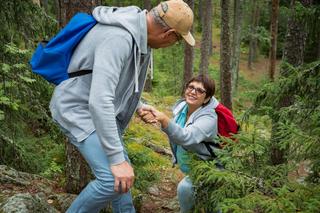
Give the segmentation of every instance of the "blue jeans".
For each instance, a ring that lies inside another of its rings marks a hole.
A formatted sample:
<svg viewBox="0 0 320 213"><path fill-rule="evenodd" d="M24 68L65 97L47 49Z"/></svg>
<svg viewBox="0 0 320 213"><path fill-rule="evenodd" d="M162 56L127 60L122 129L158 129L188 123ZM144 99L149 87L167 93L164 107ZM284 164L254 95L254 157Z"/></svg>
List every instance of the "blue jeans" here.
<svg viewBox="0 0 320 213"><path fill-rule="evenodd" d="M177 188L177 192L180 208L180 212L183 213L187 213L192 211L194 207L195 202L194 195L194 191L192 182L189 176L185 176L179 183ZM218 165L216 165L218 169L223 170L223 166L219 163L216 164ZM219 213L223 212L219 209L218 212Z"/></svg>
<svg viewBox="0 0 320 213"><path fill-rule="evenodd" d="M114 191L114 178L109 167L108 160L97 135L94 131L89 137L82 142L77 142L71 137L69 137L72 144L76 146L89 165L96 179L90 182L81 192L73 202L67 211L67 213L94 213L98 212L106 206L108 202L112 202L112 208L113 212L118 213L134 213L135 211L133 204L132 199L130 192L124 194L120 194ZM124 152L127 161L129 161L128 157L126 152Z"/></svg>
<svg viewBox="0 0 320 213"><path fill-rule="evenodd" d="M194 206L194 195L193 197L194 192L192 183L189 177L187 176L180 181L177 188L177 192L180 208L180 212L182 213L186 213L191 212Z"/></svg>

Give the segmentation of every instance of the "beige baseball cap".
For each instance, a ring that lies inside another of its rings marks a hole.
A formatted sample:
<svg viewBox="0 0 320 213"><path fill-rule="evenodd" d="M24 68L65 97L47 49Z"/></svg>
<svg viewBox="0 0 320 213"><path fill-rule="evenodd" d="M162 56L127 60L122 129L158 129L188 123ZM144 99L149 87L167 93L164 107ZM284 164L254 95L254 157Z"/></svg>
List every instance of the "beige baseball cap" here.
<svg viewBox="0 0 320 213"><path fill-rule="evenodd" d="M161 2L156 8L159 14L159 15L168 26L173 29L183 37L187 43L194 47L195 44L195 40L190 31L192 27L193 21L193 12L187 3L186 3L182 0L168 0L170 1Z"/></svg>

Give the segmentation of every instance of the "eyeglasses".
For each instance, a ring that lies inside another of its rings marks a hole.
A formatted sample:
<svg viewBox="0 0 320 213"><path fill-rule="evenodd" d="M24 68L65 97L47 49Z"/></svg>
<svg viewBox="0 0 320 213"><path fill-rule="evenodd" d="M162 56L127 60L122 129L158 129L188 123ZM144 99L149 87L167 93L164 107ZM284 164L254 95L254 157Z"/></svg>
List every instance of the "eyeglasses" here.
<svg viewBox="0 0 320 213"><path fill-rule="evenodd" d="M191 92L192 92L194 89L197 95L201 95L207 92L205 90L201 88L197 88L192 85L188 85L187 88L188 91Z"/></svg>

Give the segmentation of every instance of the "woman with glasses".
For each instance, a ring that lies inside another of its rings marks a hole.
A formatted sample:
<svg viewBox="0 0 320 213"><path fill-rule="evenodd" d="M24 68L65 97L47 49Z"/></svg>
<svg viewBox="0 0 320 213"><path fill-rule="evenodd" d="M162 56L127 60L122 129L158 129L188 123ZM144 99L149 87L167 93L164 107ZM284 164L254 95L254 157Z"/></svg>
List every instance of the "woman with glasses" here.
<svg viewBox="0 0 320 213"><path fill-rule="evenodd" d="M191 180L188 176L189 170L189 157L188 152L196 153L201 159L206 160L212 159L212 156L208 150L208 142L212 143L217 141L217 115L214 109L218 106L218 102L213 96L215 92L215 85L213 80L204 75L200 75L191 79L186 85L183 99L177 102L177 103L173 108L173 119L170 119L168 116L154 108L150 109L154 117L154 120L149 120L150 123L156 121L160 123L163 131L168 135L174 158L174 164L178 164L181 171L186 175L178 185L177 191L181 212L190 212L194 205L193 188ZM213 150L216 151L216 147L209 147Z"/></svg>

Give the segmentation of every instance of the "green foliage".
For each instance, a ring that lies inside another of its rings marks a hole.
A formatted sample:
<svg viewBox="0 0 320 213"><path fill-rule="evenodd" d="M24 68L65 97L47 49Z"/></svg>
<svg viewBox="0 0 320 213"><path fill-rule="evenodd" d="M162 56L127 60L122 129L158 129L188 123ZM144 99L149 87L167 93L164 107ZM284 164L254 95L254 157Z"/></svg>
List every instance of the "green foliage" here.
<svg viewBox="0 0 320 213"><path fill-rule="evenodd" d="M30 49L19 48L16 44L11 42L1 46L0 67L1 80L0 81L0 123L1 127L0 132L0 163L8 165L20 170L38 173L44 171L52 159L46 159L49 161L42 161L46 154L36 149L41 140L50 140L50 144L62 136L52 122L49 114L48 105L52 91L52 87L46 82L33 74L30 69L28 64L31 54ZM17 34L11 38L18 43L21 37ZM43 136L50 132L52 139L47 139ZM46 150L43 146L39 150ZM3 36L0 39L4 39L7 37Z"/></svg>
<svg viewBox="0 0 320 213"><path fill-rule="evenodd" d="M195 186L196 205L195 209L199 210L205 209L209 212L216 211L220 208L224 212L293 212L297 211L306 212L317 212L319 205L320 187L313 183L303 184L289 181L287 174L289 170L294 168L292 164L285 165L271 166L268 161L270 152L270 134L265 131L265 126L270 126L270 123L266 117L261 123L259 116L247 122L248 126L240 134L236 136L238 143L224 139L228 144L224 150L218 153L219 163L224 164L224 169L217 169L215 160L207 162L201 161L195 157L192 161L191 172L190 176Z"/></svg>
<svg viewBox="0 0 320 213"><path fill-rule="evenodd" d="M34 41L40 40L51 37L53 33L57 30L57 21L53 18L47 15L40 7L35 4L30 0L4 0L0 2L0 40L2 44L13 42L13 43L26 46L27 47L31 47L34 45ZM1 53L3 50L3 46L0 46Z"/></svg>
<svg viewBox="0 0 320 213"><path fill-rule="evenodd" d="M157 154L150 149L140 144L136 143L130 143L130 142L126 144L129 156L134 168L136 178L135 179L135 187L142 192L145 192L148 188L150 186L159 181L161 174L161 169L167 162Z"/></svg>
<svg viewBox="0 0 320 213"><path fill-rule="evenodd" d="M220 209L224 212L313 212L317 212L320 206L320 188L318 184L320 177L319 154L320 128L319 124L320 112L320 75L320 63L316 62L296 69L287 64L281 66L288 74L286 78L281 78L273 83L266 84L255 100L254 106L243 116L242 131L236 137L237 143L229 139L222 139L228 145L218 153L219 162L225 167L221 170L216 168L215 161L205 162L193 158L190 175L194 183L197 203L196 209L204 209L212 211ZM270 137L271 119L277 117L281 122L279 138L281 147L288 148L287 163L275 166L270 163L271 149L271 142ZM306 170L311 170L306 179L298 182L293 172L298 163L307 159ZM278 104L281 99L288 96L295 98L291 106L279 108Z"/></svg>
<svg viewBox="0 0 320 213"><path fill-rule="evenodd" d="M171 47L163 49L154 50L154 81L153 79L154 90L153 94L156 94L161 97L168 95L180 95L182 88L182 84L181 79L183 79L183 44L179 43Z"/></svg>
<svg viewBox="0 0 320 213"><path fill-rule="evenodd" d="M63 170L62 166L57 164L55 161L53 161L49 164L51 165L42 173L40 174L43 175L45 177L52 178L56 177L58 175L60 176L62 174Z"/></svg>
<svg viewBox="0 0 320 213"><path fill-rule="evenodd" d="M288 158L298 161L305 159L311 160L311 165L313 172L309 179L315 182L319 182L319 151L318 146L320 139L320 126L319 122L320 114L320 62L316 62L296 69L287 64L283 64L283 69L289 74L287 78L282 78L274 84L268 84L258 96L256 100L254 113L266 114L273 118L277 118L281 123L279 136L282 140L282 147L290 146L290 150L288 154ZM289 97L293 97L293 103L287 107L283 107L278 110L273 110L279 108L278 106L279 100L284 97Z"/></svg>

